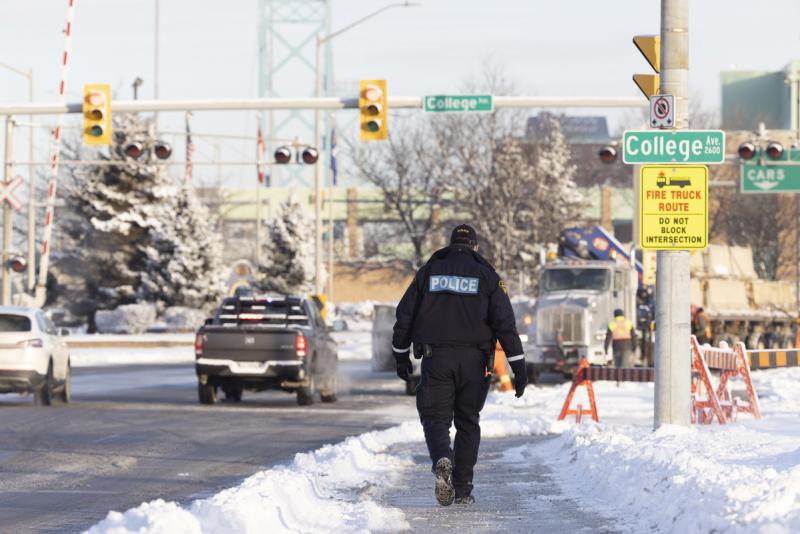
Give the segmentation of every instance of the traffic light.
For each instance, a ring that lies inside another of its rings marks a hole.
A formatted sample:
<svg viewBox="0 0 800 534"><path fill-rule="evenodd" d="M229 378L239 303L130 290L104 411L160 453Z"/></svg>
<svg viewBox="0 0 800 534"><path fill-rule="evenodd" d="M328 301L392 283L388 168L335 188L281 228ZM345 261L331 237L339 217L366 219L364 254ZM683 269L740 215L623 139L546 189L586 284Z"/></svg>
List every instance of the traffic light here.
<svg viewBox="0 0 800 534"><path fill-rule="evenodd" d="M16 255L11 257L8 261L7 266L10 270L16 273L21 273L26 271L27 267L27 261L21 256Z"/></svg>
<svg viewBox="0 0 800 534"><path fill-rule="evenodd" d="M783 147L780 143L776 142L770 142L767 146L765 151L767 156L771 159L774 160L780 159L784 151Z"/></svg>
<svg viewBox="0 0 800 534"><path fill-rule="evenodd" d="M123 151L126 156L133 159L137 159L143 154L144 150L143 144L137 141L127 143L123 148Z"/></svg>
<svg viewBox="0 0 800 534"><path fill-rule="evenodd" d="M658 73L660 72L660 36L656 35L650 35L648 36L634 36L633 43L646 59L656 74L633 74L633 80L639 89L647 98L659 94L660 80Z"/></svg>
<svg viewBox="0 0 800 534"><path fill-rule="evenodd" d="M290 148L285 146L281 146L275 150L274 155L275 162L279 164L288 164L291 160L292 152Z"/></svg>
<svg viewBox="0 0 800 534"><path fill-rule="evenodd" d="M311 147L305 147L301 154L301 158L304 164L315 164L318 159L318 151Z"/></svg>
<svg viewBox="0 0 800 534"><path fill-rule="evenodd" d="M757 150L755 146L752 142L745 142L740 145L738 149L738 154L742 160L749 160L753 158L756 154Z"/></svg>
<svg viewBox="0 0 800 534"><path fill-rule="evenodd" d="M163 141L156 141L153 147L154 155L159 159L163 160L168 159L171 155L172 151L171 146L167 143Z"/></svg>
<svg viewBox="0 0 800 534"><path fill-rule="evenodd" d="M84 120L83 129L83 143L89 145L110 145L112 141L111 128L111 99L110 86L106 84L85 84L84 88L83 109Z"/></svg>
<svg viewBox="0 0 800 534"><path fill-rule="evenodd" d="M372 140L384 140L388 138L387 109L388 111L386 88L386 80L360 80L359 106L360 120L360 139L365 141Z"/></svg>
<svg viewBox="0 0 800 534"><path fill-rule="evenodd" d="M616 159L617 155L617 151L615 147L609 145L602 147L598 153L599 157L603 163L613 163Z"/></svg>

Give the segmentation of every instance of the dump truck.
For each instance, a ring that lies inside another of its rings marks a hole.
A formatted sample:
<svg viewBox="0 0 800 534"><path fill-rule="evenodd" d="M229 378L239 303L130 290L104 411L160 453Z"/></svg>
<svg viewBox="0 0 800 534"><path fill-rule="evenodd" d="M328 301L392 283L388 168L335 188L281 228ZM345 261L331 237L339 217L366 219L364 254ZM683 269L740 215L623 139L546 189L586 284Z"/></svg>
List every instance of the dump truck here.
<svg viewBox="0 0 800 534"><path fill-rule="evenodd" d="M798 313L795 281L773 281L760 279L755 271L752 251L749 247L713 245L693 254L690 261L691 275L691 303L694 309L702 306L711 322L711 343L716 347L722 340L731 345L741 340L750 349L790 348L796 346Z"/></svg>
<svg viewBox="0 0 800 534"><path fill-rule="evenodd" d="M638 315L637 292L640 288L641 266L614 237L599 226L589 229L574 228L563 231L560 237L557 258L544 264L539 282L535 311L535 341L528 365L532 367L536 375L541 372L562 372L568 375L583 357L594 365L605 365L611 361L611 355L606 355L604 348L606 331L616 309L622 309L627 317L632 320Z"/></svg>

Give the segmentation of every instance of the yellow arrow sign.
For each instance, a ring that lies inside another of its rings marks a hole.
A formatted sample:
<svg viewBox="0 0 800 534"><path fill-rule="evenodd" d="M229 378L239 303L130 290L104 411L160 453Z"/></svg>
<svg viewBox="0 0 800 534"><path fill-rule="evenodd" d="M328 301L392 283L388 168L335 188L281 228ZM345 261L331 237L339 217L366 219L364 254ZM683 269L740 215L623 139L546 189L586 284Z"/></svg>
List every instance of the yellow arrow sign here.
<svg viewBox="0 0 800 534"><path fill-rule="evenodd" d="M660 79L659 75L633 74L633 80L641 91L647 98L659 94Z"/></svg>
<svg viewBox="0 0 800 534"><path fill-rule="evenodd" d="M646 36L634 36L633 41L635 45L645 58L656 73L660 73L660 36L656 35L650 35Z"/></svg>

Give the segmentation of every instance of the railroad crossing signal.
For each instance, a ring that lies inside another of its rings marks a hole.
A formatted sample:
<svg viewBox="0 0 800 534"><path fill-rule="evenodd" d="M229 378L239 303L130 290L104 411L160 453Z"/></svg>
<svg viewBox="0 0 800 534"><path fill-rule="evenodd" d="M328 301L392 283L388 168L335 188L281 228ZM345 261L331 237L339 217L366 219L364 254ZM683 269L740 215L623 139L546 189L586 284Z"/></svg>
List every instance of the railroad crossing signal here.
<svg viewBox="0 0 800 534"><path fill-rule="evenodd" d="M360 80L359 104L360 123L360 139L365 141L374 140L384 140L388 138L386 80Z"/></svg>
<svg viewBox="0 0 800 534"><path fill-rule="evenodd" d="M656 35L634 36L633 43L646 59L656 74L633 74L633 80L645 97L649 98L659 93L660 83L660 78L658 74L660 71L660 36Z"/></svg>
<svg viewBox="0 0 800 534"><path fill-rule="evenodd" d="M111 96L109 84L85 84L84 88L83 111L84 118L83 131L83 143L90 145L110 145L112 141L111 130Z"/></svg>

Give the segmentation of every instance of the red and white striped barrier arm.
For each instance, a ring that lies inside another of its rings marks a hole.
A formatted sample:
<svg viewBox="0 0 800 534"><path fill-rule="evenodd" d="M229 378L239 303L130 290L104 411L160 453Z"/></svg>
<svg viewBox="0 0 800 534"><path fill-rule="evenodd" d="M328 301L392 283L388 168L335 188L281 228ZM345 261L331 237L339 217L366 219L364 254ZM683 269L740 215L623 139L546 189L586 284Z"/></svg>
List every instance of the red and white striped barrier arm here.
<svg viewBox="0 0 800 534"><path fill-rule="evenodd" d="M48 184L46 208L43 231L43 238L39 272L36 289L36 304L40 307L44 305L46 298L46 285L49 266L50 244L52 237L52 230L60 159L62 114L58 114L54 131L53 132L53 147L50 162L51 177ZM61 63L61 76L58 91L58 100L61 105L66 104L66 88L68 77L75 0L67 0L68 4L66 23L64 31L64 45Z"/></svg>

